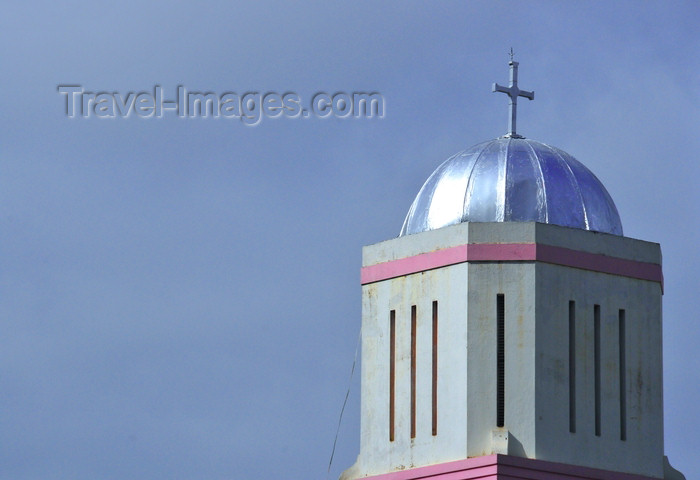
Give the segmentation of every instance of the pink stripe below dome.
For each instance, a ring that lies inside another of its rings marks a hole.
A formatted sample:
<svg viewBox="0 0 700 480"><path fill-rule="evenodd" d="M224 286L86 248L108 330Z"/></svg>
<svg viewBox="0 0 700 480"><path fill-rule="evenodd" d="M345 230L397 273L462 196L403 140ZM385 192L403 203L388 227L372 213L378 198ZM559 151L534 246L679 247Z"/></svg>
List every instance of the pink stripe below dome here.
<svg viewBox="0 0 700 480"><path fill-rule="evenodd" d="M361 284L367 284L442 267L466 262L489 261L505 262L522 261L537 261L598 272L657 282L663 287L663 275L661 265L646 262L642 262L547 245L530 243L519 243L515 244L472 244L462 245L367 266L361 269Z"/></svg>

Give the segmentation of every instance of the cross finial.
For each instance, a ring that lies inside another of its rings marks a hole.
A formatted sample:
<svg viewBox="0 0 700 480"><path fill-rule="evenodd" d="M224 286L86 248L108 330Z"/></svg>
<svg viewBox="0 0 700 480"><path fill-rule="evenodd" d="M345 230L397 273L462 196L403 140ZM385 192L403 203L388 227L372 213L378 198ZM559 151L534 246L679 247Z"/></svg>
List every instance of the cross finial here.
<svg viewBox="0 0 700 480"><path fill-rule="evenodd" d="M510 54L510 60L509 64L510 68L510 83L508 88L493 82L492 91L505 93L510 97L509 108L510 112L509 125L509 132L504 136L514 138L524 138L516 133L517 96L525 97L530 100L534 100L534 91L528 91L520 90L517 85L518 62L513 61L513 50L511 47Z"/></svg>

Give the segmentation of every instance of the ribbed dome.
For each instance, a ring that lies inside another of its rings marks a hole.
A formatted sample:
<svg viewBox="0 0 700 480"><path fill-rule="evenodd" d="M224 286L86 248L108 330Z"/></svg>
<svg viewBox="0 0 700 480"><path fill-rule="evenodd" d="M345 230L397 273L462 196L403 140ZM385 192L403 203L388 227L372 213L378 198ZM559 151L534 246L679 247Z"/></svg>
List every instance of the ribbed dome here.
<svg viewBox="0 0 700 480"><path fill-rule="evenodd" d="M501 137L472 147L451 157L438 167L421 188L406 217L400 236L417 233L463 222L507 222L514 221L547 223L619 235L623 232L617 208L604 186L591 171L566 152L536 141L523 138Z"/></svg>

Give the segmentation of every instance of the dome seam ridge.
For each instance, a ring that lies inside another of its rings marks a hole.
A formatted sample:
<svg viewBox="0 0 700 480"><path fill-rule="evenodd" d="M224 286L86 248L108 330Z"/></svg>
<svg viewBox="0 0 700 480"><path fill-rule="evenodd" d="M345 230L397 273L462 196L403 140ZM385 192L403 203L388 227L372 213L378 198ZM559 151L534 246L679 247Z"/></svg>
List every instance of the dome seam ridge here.
<svg viewBox="0 0 700 480"><path fill-rule="evenodd" d="M584 197L579 185L578 180L571 167L567 161L563 157L556 147L553 147L549 145L543 144L557 157L558 161L566 167L566 169L570 174L572 181L572 183L580 199L580 202L582 206L584 218L584 222L586 230L590 230L590 225L588 217L588 208L584 199Z"/></svg>
<svg viewBox="0 0 700 480"><path fill-rule="evenodd" d="M465 190L462 203L462 209L461 222L468 221L467 216L467 198L472 190L472 180L474 171L485 150L496 140L492 140L484 143L484 147L480 150L475 159L473 163L467 180L467 184Z"/></svg>
<svg viewBox="0 0 700 480"><path fill-rule="evenodd" d="M534 162L539 172L539 182L544 195L543 194L544 209L545 223L549 223L549 215L547 194L547 190L541 163L539 157L537 153L530 143L530 141L525 141L532 154L531 163Z"/></svg>

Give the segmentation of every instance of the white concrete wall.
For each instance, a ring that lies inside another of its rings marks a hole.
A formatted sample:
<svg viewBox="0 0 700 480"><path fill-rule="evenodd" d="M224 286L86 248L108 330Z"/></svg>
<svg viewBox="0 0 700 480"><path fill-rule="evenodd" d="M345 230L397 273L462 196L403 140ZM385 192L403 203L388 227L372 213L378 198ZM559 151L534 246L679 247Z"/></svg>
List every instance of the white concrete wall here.
<svg viewBox="0 0 700 480"><path fill-rule="evenodd" d="M661 298L660 287L657 283L539 263L537 271L537 448L535 456L539 459L618 470L658 477L663 477L663 436ZM570 299L576 301L576 433L569 433L569 370L568 325ZM625 442L620 438L620 393L618 323L619 309L624 309L626 317L626 369L627 433ZM594 308L596 304L601 306L601 436L595 436L594 346Z"/></svg>
<svg viewBox="0 0 700 480"><path fill-rule="evenodd" d="M658 283L535 262L474 262L454 265L363 285L363 313L361 419L361 450L356 465L345 474L347 479L494 453L492 438L496 423L496 294L505 294L506 346L505 428L510 436L509 454L661 477L663 456L661 333L661 289ZM363 267L468 243L537 243L638 261L661 263L659 245L621 237L534 223L470 223L391 240L363 248ZM602 435L593 435L593 304L601 305L602 374ZM627 310L627 441L619 439L619 400L617 316L620 308ZM568 308L570 299L577 302L577 432L569 433ZM439 306L438 401L438 435L431 433L432 303L436 299ZM415 439L410 438L410 322L412 304L417 306L417 430ZM389 316L392 309L396 311L396 384L395 441L389 442Z"/></svg>
<svg viewBox="0 0 700 480"><path fill-rule="evenodd" d="M524 456L534 457L535 445L535 361L535 266L533 262L513 263L484 262L469 264L468 359L468 456L473 457L494 453L492 442L492 432L497 426L496 403L496 357L497 343L496 320L496 300L499 293L504 294L505 310L505 429L518 441L523 444Z"/></svg>
<svg viewBox="0 0 700 480"><path fill-rule="evenodd" d="M363 316L361 463L366 474L377 473L466 458L466 354L467 264L453 266L363 286ZM389 321L391 309L396 311L395 424L395 440L389 442L389 354L390 350ZM438 301L438 436L432 436L432 301ZM411 305L417 307L416 416L416 438L410 438L410 383Z"/></svg>

